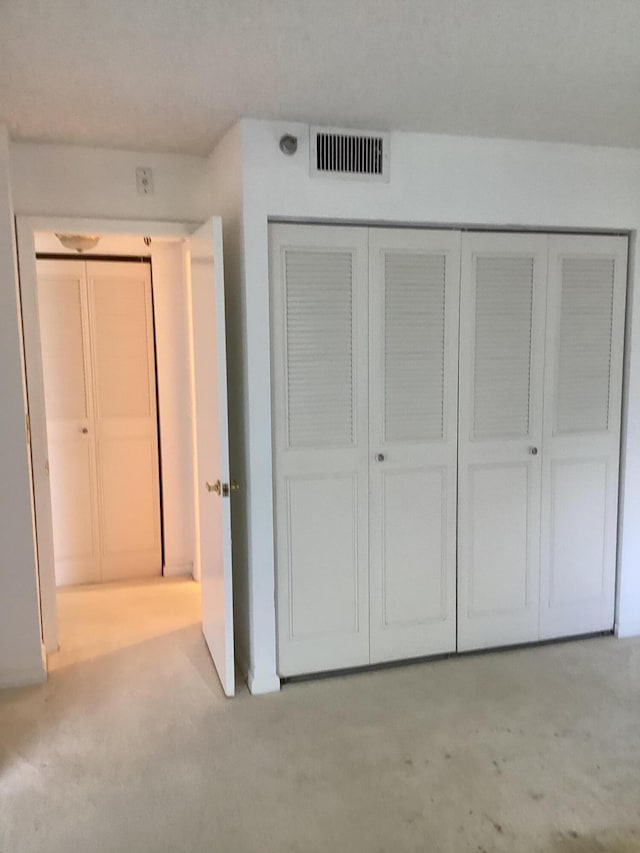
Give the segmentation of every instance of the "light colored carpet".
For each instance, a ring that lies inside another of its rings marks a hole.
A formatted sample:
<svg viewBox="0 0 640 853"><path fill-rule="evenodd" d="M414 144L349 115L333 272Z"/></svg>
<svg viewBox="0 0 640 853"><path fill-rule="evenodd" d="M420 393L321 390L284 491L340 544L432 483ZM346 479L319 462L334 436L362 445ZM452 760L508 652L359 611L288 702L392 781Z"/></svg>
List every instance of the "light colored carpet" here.
<svg viewBox="0 0 640 853"><path fill-rule="evenodd" d="M55 669L46 686L0 694L0 852L5 853L322 853L333 850L348 853L502 853L627 853L640 850L640 642L608 638L495 654L487 654L287 686L280 694L224 700L197 625L189 625Z"/></svg>

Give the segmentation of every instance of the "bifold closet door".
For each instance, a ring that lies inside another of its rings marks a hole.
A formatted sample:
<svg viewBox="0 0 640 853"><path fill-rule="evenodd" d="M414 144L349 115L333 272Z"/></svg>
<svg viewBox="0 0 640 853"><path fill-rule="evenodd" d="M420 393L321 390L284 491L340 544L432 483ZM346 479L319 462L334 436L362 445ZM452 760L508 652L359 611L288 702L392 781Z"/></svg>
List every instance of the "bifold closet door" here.
<svg viewBox="0 0 640 853"><path fill-rule="evenodd" d="M96 457L98 480L102 581L162 575L157 406L150 265L145 263L87 261L87 270L95 407Z"/></svg>
<svg viewBox="0 0 640 853"><path fill-rule="evenodd" d="M619 454L627 251L627 237L557 235L549 237L549 272L546 359L542 522L541 635L543 639L612 629L614 622Z"/></svg>
<svg viewBox="0 0 640 853"><path fill-rule="evenodd" d="M399 229L369 229L370 357L370 633L371 663L454 651L456 643L456 563L457 390L460 251L460 232Z"/></svg>
<svg viewBox="0 0 640 853"><path fill-rule="evenodd" d="M460 342L458 571L458 650L465 650L537 640L539 635L540 540L545 302L547 271L547 235L469 233L462 236Z"/></svg>
<svg viewBox="0 0 640 853"><path fill-rule="evenodd" d="M86 279L86 265L83 261L37 260L38 309L39 313L47 426L56 584L61 585L99 582L101 578L99 516L95 447L93 389Z"/></svg>
<svg viewBox="0 0 640 853"><path fill-rule="evenodd" d="M282 676L361 665L369 663L368 529L368 373L367 318L368 260L366 228L273 225L270 229L274 424L278 641L278 672Z"/></svg>
<svg viewBox="0 0 640 853"><path fill-rule="evenodd" d="M154 348L150 267L145 263L50 260L37 261L39 307L48 439L56 584L78 584L161 575L162 567Z"/></svg>

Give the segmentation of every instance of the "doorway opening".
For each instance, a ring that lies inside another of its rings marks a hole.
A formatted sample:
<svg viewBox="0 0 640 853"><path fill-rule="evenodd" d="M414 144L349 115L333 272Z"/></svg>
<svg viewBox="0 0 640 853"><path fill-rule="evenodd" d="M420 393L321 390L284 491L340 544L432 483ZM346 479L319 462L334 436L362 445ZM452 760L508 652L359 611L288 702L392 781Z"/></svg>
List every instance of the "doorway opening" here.
<svg viewBox="0 0 640 853"><path fill-rule="evenodd" d="M214 217L198 229L179 223L18 217L17 226L23 335L43 647L51 669L199 622L225 693L232 696L235 688L233 641L224 286L221 219ZM78 514L85 522L72 548L55 548L54 526L69 526ZM78 574L72 558L80 541L98 547L90 571ZM82 259L74 261L76 244L62 248L58 235L101 235L95 246L82 245ZM50 456L57 472L86 474L57 491ZM47 379L58 373L58 391L48 394ZM113 421L132 416L125 429L115 429ZM75 404L71 425L60 422ZM76 310L65 317L64 298ZM40 306L41 289L50 303ZM73 341L78 358L72 368ZM115 457L115 469L108 467L109 456Z"/></svg>

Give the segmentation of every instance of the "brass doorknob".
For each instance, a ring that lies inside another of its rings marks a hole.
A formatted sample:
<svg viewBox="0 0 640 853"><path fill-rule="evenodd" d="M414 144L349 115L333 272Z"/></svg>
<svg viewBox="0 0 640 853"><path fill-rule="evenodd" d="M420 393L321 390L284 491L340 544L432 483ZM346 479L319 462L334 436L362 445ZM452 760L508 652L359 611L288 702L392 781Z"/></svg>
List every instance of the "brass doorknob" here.
<svg viewBox="0 0 640 853"><path fill-rule="evenodd" d="M231 491L238 491L240 490L240 486L238 482L234 480L232 480L230 484L230 487Z"/></svg>
<svg viewBox="0 0 640 853"><path fill-rule="evenodd" d="M221 493L221 483L219 479L213 484L207 481L205 485L208 492L214 492L220 495Z"/></svg>

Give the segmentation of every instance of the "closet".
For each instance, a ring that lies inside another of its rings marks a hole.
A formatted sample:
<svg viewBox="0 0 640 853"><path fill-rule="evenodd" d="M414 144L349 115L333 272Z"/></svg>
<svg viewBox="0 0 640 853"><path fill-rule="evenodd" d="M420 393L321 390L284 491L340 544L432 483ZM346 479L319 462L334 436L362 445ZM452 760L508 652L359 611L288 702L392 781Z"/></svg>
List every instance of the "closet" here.
<svg viewBox="0 0 640 853"><path fill-rule="evenodd" d="M47 425L56 581L58 585L88 583L160 575L162 570L156 385L150 265L141 262L41 259L37 261L38 298Z"/></svg>
<svg viewBox="0 0 640 853"><path fill-rule="evenodd" d="M270 234L278 670L284 676L612 629L614 614L618 473L627 238L614 237L272 224Z"/></svg>

